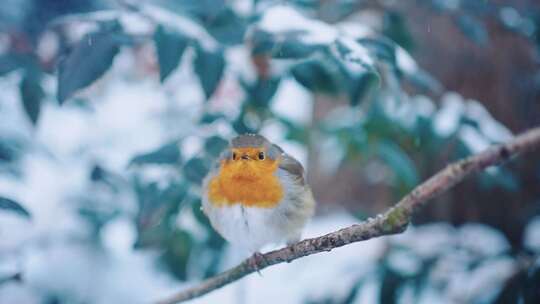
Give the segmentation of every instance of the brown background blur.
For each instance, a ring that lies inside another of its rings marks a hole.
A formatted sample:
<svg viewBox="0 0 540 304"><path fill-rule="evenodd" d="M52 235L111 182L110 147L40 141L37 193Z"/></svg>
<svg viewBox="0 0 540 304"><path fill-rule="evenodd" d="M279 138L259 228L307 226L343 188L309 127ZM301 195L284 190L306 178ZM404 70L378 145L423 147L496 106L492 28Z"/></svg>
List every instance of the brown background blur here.
<svg viewBox="0 0 540 304"><path fill-rule="evenodd" d="M485 45L479 44L466 37L453 20L451 14L437 12L415 1L400 1L396 8L404 17L414 41L412 54L422 68L430 72L449 91L456 91L466 99L475 99L481 102L495 118L516 134L531 127L540 125L540 52L530 40L509 30L491 16L485 16L480 19L488 31L489 40ZM520 246L524 225L528 219L540 210L540 203L534 199L540 196L540 187L537 183L540 165L540 153L534 151L522 160L509 163L506 167L520 172L519 176L520 190L512 193L496 188L492 191L477 191L478 184L470 178L426 208L416 219L417 223L444 220L457 224L470 221L480 221L496 227L505 233L514 247ZM322 212L332 204L343 205L352 210L364 210L371 214L379 212L396 201L388 187L369 185L361 173L364 168L357 164L348 164L341 167L337 176L323 176L318 167L310 167L310 177L317 200L322 203ZM540 1L510 1L518 11L530 9L540 10ZM443 167L450 160L442 158L440 162L432 165L427 172L422 172L421 179L425 179ZM327 110L328 103L317 101L315 113ZM492 1L503 5L509 1ZM434 96L435 103L440 101Z"/></svg>

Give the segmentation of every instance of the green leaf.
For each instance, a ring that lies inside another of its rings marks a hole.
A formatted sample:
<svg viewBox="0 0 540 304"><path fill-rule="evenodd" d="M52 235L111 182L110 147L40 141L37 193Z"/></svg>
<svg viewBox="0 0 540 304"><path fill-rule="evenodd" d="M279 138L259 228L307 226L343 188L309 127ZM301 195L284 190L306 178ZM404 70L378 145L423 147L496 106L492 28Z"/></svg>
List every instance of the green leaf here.
<svg viewBox="0 0 540 304"><path fill-rule="evenodd" d="M57 98L61 104L79 90L86 87L91 84L99 78L111 67L114 58L118 53L121 45L123 41L117 32L110 31L108 32L99 32L88 34L82 39L59 65L58 76L58 87Z"/></svg>
<svg viewBox="0 0 540 304"><path fill-rule="evenodd" d="M335 94L342 89L340 82L340 70L334 66L336 65L324 60L310 60L295 65L291 69L291 73L297 82L309 90L315 92L323 92Z"/></svg>
<svg viewBox="0 0 540 304"><path fill-rule="evenodd" d="M287 39L274 44L272 49L271 56L278 59L300 59L308 57L316 51L321 49L321 47L317 45L305 44L298 40L294 39Z"/></svg>
<svg viewBox="0 0 540 304"><path fill-rule="evenodd" d="M138 236L135 244L135 248L155 247L163 247L171 231L170 223L173 222L178 214L180 207L186 196L187 192L187 187L186 183L177 181L172 181L164 190L155 183L143 184L137 178L134 182L135 191L137 195L138 207L139 205L136 221Z"/></svg>
<svg viewBox="0 0 540 304"><path fill-rule="evenodd" d="M165 80L179 64L183 53L189 43L189 38L176 31L164 27L161 24L156 30L154 36L154 42L156 47L159 66L160 68L160 81L164 82Z"/></svg>
<svg viewBox="0 0 540 304"><path fill-rule="evenodd" d="M204 50L201 46L196 49L196 56L195 60L194 65L195 72L199 78L204 92L207 100L211 97L217 88L222 77L224 72L225 65L225 61L224 56L221 50L216 51L212 52Z"/></svg>
<svg viewBox="0 0 540 304"><path fill-rule="evenodd" d="M257 130L252 127L253 126L248 126L245 122L244 115L239 115L239 116L234 122L233 120L232 126L236 133L240 134L251 133L257 133Z"/></svg>
<svg viewBox="0 0 540 304"><path fill-rule="evenodd" d="M110 173L99 165L95 165L90 172L90 180L95 182L100 181L106 180L108 175Z"/></svg>
<svg viewBox="0 0 540 304"><path fill-rule="evenodd" d="M406 20L400 13L392 11L387 11L384 16L384 20L383 31L384 36L389 38L394 41L398 44L405 49L409 51L413 50L415 45L414 42L413 37L407 25Z"/></svg>
<svg viewBox="0 0 540 304"><path fill-rule="evenodd" d="M200 184L208 172L209 171L209 167L203 159L199 158L192 158L185 164L183 169L184 175L186 179L193 183Z"/></svg>
<svg viewBox="0 0 540 304"><path fill-rule="evenodd" d="M523 273L517 273L517 274L509 278L504 285L497 297L492 303L496 304L513 303L522 303L520 300L522 297L524 287L526 284L526 275ZM535 303L534 301L529 303ZM527 303L526 300L524 303Z"/></svg>
<svg viewBox="0 0 540 304"><path fill-rule="evenodd" d="M215 18L211 18L206 25L206 27L211 35L217 39L221 43L228 45L232 45L239 44L243 43L246 30L247 20L244 18L238 15L231 9L227 7L219 12L219 13Z"/></svg>
<svg viewBox="0 0 540 304"><path fill-rule="evenodd" d="M32 123L36 125L39 115L42 101L45 96L45 94L40 82L40 77L37 72L27 71L21 81L20 86L21 100L26 113Z"/></svg>
<svg viewBox="0 0 540 304"><path fill-rule="evenodd" d="M368 97L372 91L379 85L380 81L378 74L369 72L368 73L362 74L355 77L349 77L347 83L348 87L348 91L351 105L356 106Z"/></svg>
<svg viewBox="0 0 540 304"><path fill-rule="evenodd" d="M268 107L270 101L275 94L279 86L280 78L277 77L268 79L258 78L256 82L252 85L247 84L243 84L243 85L248 93L248 99L250 103L256 106L266 108Z"/></svg>
<svg viewBox="0 0 540 304"><path fill-rule="evenodd" d="M207 153L214 157L218 157L223 150L228 146L228 141L218 136L212 136L207 139L205 143L205 149Z"/></svg>
<svg viewBox="0 0 540 304"><path fill-rule="evenodd" d="M0 285L11 282L15 282L20 283L22 282L22 274L19 272L6 276L4 276L0 277Z"/></svg>
<svg viewBox="0 0 540 304"><path fill-rule="evenodd" d="M176 230L171 236L167 245L167 247L161 258L163 262L167 265L169 269L176 278L180 280L185 280L187 277L187 268L190 255L194 242L192 236L187 232L183 230Z"/></svg>
<svg viewBox="0 0 540 304"><path fill-rule="evenodd" d="M121 177L114 173L106 169L100 165L95 164L90 171L89 177L92 182L102 183L110 187L112 190L117 191L120 183L121 183Z"/></svg>
<svg viewBox="0 0 540 304"><path fill-rule="evenodd" d="M136 156L129 162L129 166L134 165L157 164L176 164L180 163L181 159L181 154L176 141L174 141L163 146L154 151Z"/></svg>
<svg viewBox="0 0 540 304"><path fill-rule="evenodd" d="M21 54L13 53L5 53L1 55L0 56L0 76L2 76L26 65L29 60L28 60L27 56Z"/></svg>
<svg viewBox="0 0 540 304"><path fill-rule="evenodd" d="M364 47L365 47L375 56L379 59L385 61L389 63L393 66L397 67L396 52L396 44L392 41L384 37L380 37L374 38L366 37L368 38L362 38L357 40L358 43Z"/></svg>
<svg viewBox="0 0 540 304"><path fill-rule="evenodd" d="M538 288L540 285L540 268L538 265L534 265L529 269L524 271L526 275L526 281L523 287L523 295L524 303L536 303L540 302L540 292Z"/></svg>
<svg viewBox="0 0 540 304"><path fill-rule="evenodd" d="M476 18L470 15L463 14L459 14L458 19L457 17L457 22L463 33L472 40L479 44L484 45L488 43L489 37L488 33L484 25Z"/></svg>
<svg viewBox="0 0 540 304"><path fill-rule="evenodd" d="M19 141L9 138L4 137L0 137L0 162L9 162L14 161L18 159L19 155L22 151L23 146L22 145Z"/></svg>
<svg viewBox="0 0 540 304"><path fill-rule="evenodd" d="M386 269L383 275L381 287L379 294L380 304L392 304L397 303L399 293L402 286L405 282L405 279L400 275L392 270Z"/></svg>
<svg viewBox="0 0 540 304"><path fill-rule="evenodd" d="M252 35L252 54L269 54L271 57L281 59L299 59L306 58L317 51L322 51L325 46L321 44L316 44L306 43L301 40L302 36L307 34L304 31L292 30L286 33L282 33L278 36L261 30L257 30Z"/></svg>
<svg viewBox="0 0 540 304"><path fill-rule="evenodd" d="M391 142L386 140L378 141L376 147L376 152L379 157L394 171L397 177L401 182L407 189L403 190L409 190L417 184L419 179L416 168L413 162L403 150L397 145Z"/></svg>
<svg viewBox="0 0 540 304"><path fill-rule="evenodd" d="M11 211L17 214L27 218L29 219L31 218L31 214L21 205L17 202L8 198L0 196L0 209Z"/></svg>
<svg viewBox="0 0 540 304"><path fill-rule="evenodd" d="M427 72L421 69L417 69L419 70L412 74L405 74L406 78L414 85L420 89L432 92L439 93L443 91L443 87L440 82Z"/></svg>
<svg viewBox="0 0 540 304"><path fill-rule="evenodd" d="M201 117L199 123L202 124L210 124L221 118L225 118L225 115L224 115L220 113L215 114L213 113L204 113Z"/></svg>

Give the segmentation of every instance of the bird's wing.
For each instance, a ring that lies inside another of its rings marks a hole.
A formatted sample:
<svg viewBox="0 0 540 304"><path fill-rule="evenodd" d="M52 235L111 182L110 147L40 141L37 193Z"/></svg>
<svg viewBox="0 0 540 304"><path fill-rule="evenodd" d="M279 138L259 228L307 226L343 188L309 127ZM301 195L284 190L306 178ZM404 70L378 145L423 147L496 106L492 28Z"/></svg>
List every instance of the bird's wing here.
<svg viewBox="0 0 540 304"><path fill-rule="evenodd" d="M281 151L281 157L279 165L280 169L284 170L295 178L301 185L305 185L305 172L303 167L300 162L293 157L286 153L278 146L274 145L277 149Z"/></svg>

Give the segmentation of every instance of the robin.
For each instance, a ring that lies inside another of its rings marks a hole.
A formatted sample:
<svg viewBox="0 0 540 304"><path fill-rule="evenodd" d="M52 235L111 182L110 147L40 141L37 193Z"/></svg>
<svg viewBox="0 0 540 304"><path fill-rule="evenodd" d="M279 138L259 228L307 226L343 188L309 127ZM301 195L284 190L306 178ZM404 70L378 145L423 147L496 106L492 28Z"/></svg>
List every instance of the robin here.
<svg viewBox="0 0 540 304"><path fill-rule="evenodd" d="M209 219L212 226L227 240L232 244L254 254L260 256L259 250L266 244L284 242L291 244L300 240L302 229L314 213L315 203L311 190L306 181L304 170L300 162L286 153L277 145L272 143L262 136L254 134L239 135L230 141L229 146L221 155L214 169L209 172L203 183L202 204L204 212Z"/></svg>

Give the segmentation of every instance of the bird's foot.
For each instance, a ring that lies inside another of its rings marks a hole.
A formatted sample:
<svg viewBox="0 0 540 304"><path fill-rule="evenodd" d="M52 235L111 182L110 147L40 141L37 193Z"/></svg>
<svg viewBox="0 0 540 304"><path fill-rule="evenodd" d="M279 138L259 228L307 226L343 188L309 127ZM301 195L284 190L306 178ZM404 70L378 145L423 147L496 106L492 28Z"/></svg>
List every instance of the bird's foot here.
<svg viewBox="0 0 540 304"><path fill-rule="evenodd" d="M257 271L258 274L262 276L260 270L265 267L268 263L266 259L263 254L259 252L255 252L249 260L249 266Z"/></svg>

